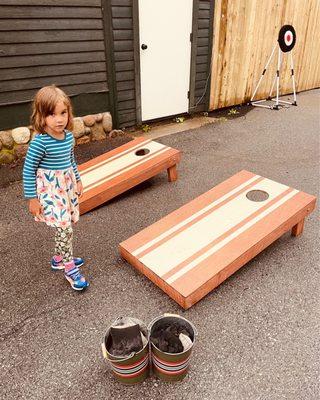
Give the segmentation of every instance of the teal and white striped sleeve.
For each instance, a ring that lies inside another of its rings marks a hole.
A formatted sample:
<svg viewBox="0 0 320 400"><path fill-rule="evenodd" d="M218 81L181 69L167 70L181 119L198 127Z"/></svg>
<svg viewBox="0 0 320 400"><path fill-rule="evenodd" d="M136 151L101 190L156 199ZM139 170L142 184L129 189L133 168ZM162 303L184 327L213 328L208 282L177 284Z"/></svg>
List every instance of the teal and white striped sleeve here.
<svg viewBox="0 0 320 400"><path fill-rule="evenodd" d="M23 171L23 182L24 194L25 198L29 199L33 198L37 198L36 177L38 166L41 160L45 154L45 147L41 140L40 136L36 136L30 143L25 160Z"/></svg>
<svg viewBox="0 0 320 400"><path fill-rule="evenodd" d="M76 181L80 181L81 179L78 169L77 164L75 158L74 151L75 141L73 137L73 144L71 150L71 163L76 179Z"/></svg>

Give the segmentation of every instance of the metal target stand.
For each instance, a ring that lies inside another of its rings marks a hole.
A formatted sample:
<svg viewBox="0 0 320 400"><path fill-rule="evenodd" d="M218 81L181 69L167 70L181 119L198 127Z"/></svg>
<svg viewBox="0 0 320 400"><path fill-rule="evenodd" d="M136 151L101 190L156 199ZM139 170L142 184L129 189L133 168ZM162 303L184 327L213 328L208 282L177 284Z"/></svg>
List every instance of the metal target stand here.
<svg viewBox="0 0 320 400"><path fill-rule="evenodd" d="M282 104L286 104L293 105L297 106L295 82L294 73L293 56L291 51L295 44L296 38L295 31L293 27L289 25L284 25L280 30L278 40L279 44L275 45L263 71L258 83L250 100L250 104L254 106L266 108L279 110L279 106ZM293 89L293 102L281 100L279 100L280 77L281 59L281 52L290 52L291 72L292 81ZM256 94L269 65L274 55L277 45L278 47L278 60L276 73L269 95L266 99L253 101ZM286 43L285 36L287 33L292 42L289 45ZM273 105L266 105L260 104L267 101L272 101L276 103ZM276 98L271 97L274 87L276 82Z"/></svg>

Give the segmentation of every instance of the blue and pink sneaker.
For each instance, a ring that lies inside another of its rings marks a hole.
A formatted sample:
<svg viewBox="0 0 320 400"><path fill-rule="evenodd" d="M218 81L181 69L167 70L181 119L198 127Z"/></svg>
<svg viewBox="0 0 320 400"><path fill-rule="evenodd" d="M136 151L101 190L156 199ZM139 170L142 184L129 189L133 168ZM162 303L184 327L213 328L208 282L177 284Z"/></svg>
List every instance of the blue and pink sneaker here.
<svg viewBox="0 0 320 400"><path fill-rule="evenodd" d="M79 268L77 267L73 261L69 262L71 263L66 263L67 271L66 273L65 271L65 277L70 284L73 289L79 291L83 290L89 286L89 283L85 278L80 272Z"/></svg>
<svg viewBox="0 0 320 400"><path fill-rule="evenodd" d="M54 256L51 260L51 269L55 271L60 270L64 270L65 268L63 261L61 256ZM76 267L80 267L84 264L84 260L82 258L78 257L74 257L73 260Z"/></svg>

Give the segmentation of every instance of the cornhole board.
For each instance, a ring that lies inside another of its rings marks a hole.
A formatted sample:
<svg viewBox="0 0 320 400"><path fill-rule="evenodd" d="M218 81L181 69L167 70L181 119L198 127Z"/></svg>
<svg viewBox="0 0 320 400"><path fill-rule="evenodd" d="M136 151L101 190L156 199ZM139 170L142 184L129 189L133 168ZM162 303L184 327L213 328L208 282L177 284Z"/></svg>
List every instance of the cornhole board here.
<svg viewBox="0 0 320 400"><path fill-rule="evenodd" d="M145 229L119 244L120 255L156 284L185 309L189 308L287 231L292 229L292 235L297 236L302 233L305 217L315 209L316 197L247 171L243 170Z"/></svg>
<svg viewBox="0 0 320 400"><path fill-rule="evenodd" d="M179 151L165 145L143 138L137 138L113 150L103 154L79 166L79 170L84 189L83 195L80 199L80 214L85 213L142 182L156 175L163 170L167 170L168 174L168 180L171 182L177 180L177 174L176 165L180 160L181 156Z"/></svg>

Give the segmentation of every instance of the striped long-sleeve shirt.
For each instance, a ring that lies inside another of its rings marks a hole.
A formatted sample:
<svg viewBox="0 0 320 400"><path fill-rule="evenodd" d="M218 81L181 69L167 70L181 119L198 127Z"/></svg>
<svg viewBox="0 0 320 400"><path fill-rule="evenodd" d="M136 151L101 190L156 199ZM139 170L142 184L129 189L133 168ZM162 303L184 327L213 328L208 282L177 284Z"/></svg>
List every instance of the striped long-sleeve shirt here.
<svg viewBox="0 0 320 400"><path fill-rule="evenodd" d="M23 180L24 194L25 198L36 198L37 196L36 179L37 169L40 168L52 170L63 170L72 167L74 171L77 181L79 181L80 177L74 155L74 138L72 132L65 131L65 138L60 140L54 138L47 133L38 135L30 142L23 169Z"/></svg>

